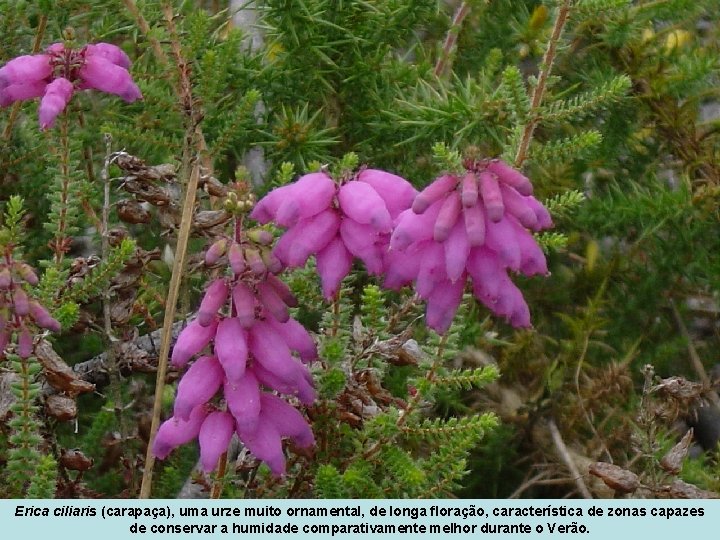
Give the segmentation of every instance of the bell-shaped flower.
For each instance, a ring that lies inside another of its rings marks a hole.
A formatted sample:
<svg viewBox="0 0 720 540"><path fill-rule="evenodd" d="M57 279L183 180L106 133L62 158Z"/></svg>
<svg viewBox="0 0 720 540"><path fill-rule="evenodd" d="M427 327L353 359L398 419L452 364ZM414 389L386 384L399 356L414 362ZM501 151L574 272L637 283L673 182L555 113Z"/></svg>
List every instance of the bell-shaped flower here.
<svg viewBox="0 0 720 540"><path fill-rule="evenodd" d="M248 358L248 340L246 332L239 320L234 317L228 317L220 321L217 327L217 332L214 343L214 350L219 362L222 366L229 381L236 382L244 375Z"/></svg>
<svg viewBox="0 0 720 540"><path fill-rule="evenodd" d="M172 417L165 421L158 429L153 445L153 453L157 458L162 459L168 456L170 452L179 446L187 443L196 438L200 431L202 425L209 412L206 405L202 404L195 407L187 420Z"/></svg>
<svg viewBox="0 0 720 540"><path fill-rule="evenodd" d="M173 348L171 359L171 363L177 367L182 367L195 355L202 351L210 342L215 336L218 324L217 319L207 326L201 326L197 319L182 330Z"/></svg>
<svg viewBox="0 0 720 540"><path fill-rule="evenodd" d="M183 420L188 419L192 411L196 406L208 402L217 392L224 380L225 374L216 357L212 356L202 356L195 361L179 381L174 406L174 416Z"/></svg>
<svg viewBox="0 0 720 540"><path fill-rule="evenodd" d="M233 417L229 413L216 411L209 414L202 424L198 435L198 439L200 447L200 462L202 467L205 472L209 472L216 468L220 457L226 452L231 439L235 431L235 423Z"/></svg>

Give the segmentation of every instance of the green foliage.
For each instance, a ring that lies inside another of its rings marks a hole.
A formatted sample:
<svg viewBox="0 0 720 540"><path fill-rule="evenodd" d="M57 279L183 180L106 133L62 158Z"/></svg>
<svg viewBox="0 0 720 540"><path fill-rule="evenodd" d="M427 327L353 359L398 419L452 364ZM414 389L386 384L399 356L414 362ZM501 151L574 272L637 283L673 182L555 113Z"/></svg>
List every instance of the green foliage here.
<svg viewBox="0 0 720 540"><path fill-rule="evenodd" d="M52 473L48 471L48 463L40 453L38 448L42 441L40 424L37 417L38 407L36 402L40 392L40 384L35 380L42 367L33 357L24 360L14 355L9 355L8 359L13 371L18 376L18 382L12 384L12 391L15 401L11 407L13 418L7 423L12 432L8 439L10 446L3 480L9 495L13 497L22 497L31 490L43 493L43 489L51 489ZM33 483L29 482L39 474L45 478Z"/></svg>

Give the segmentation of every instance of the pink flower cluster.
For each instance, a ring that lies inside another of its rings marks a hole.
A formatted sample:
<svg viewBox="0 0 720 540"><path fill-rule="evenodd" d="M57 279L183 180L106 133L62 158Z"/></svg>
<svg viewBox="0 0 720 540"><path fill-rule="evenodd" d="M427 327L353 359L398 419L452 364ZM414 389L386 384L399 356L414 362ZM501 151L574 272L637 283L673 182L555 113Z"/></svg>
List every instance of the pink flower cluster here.
<svg viewBox="0 0 720 540"><path fill-rule="evenodd" d="M247 247L237 242L224 240L210 247L207 257L212 265L227 251L234 279L218 278L209 285L200 306L197 318L182 331L173 349L171 362L180 368L211 344L213 353L196 359L183 376L178 386L173 416L161 425L154 442L153 451L162 460L175 448L197 437L200 445L202 467L207 471L216 468L219 457L226 451L234 432L255 456L267 463L273 474L280 476L286 471L281 439L288 436L299 448L315 445L312 430L300 412L286 401L271 392L297 397L304 405L311 405L316 399L312 376L304 364L318 358L314 340L301 324L290 316L287 308L297 306L297 301L285 283L268 271L259 250ZM221 389L224 400L220 405L209 404ZM229 312L222 313L229 300Z"/></svg>
<svg viewBox="0 0 720 540"><path fill-rule="evenodd" d="M340 185L324 172L306 174L295 183L273 190L256 205L250 216L262 223L274 222L288 229L276 244L274 253L286 267L302 267L311 255L315 254L324 296L329 300L337 294L342 279L349 273L354 256L363 261L369 273L380 276L384 271L384 257L388 247L394 221L402 211L409 207L417 193L410 183L400 177L381 170L364 169L355 178Z"/></svg>
<svg viewBox="0 0 720 540"><path fill-rule="evenodd" d="M93 89L117 95L127 102L133 102L143 96L129 74L130 61L126 54L117 46L107 43L89 44L78 50L66 48L63 43L55 43L47 48L43 54L19 56L10 61L0 69L0 107L5 107L15 102L42 97L39 108L39 121L41 129L52 127L56 118L65 108L76 90Z"/></svg>
<svg viewBox="0 0 720 540"><path fill-rule="evenodd" d="M386 259L386 278L383 286L395 289L414 281L417 293L427 301L426 323L441 334L447 330L461 301L467 279L472 278L474 296L497 315L503 316L515 327L530 327L529 310L521 292L508 277L508 269L528 276L548 273L544 254L527 229L538 231L552 226L551 216L539 201L532 196L533 189L529 179L500 160L484 160L471 163L463 177L447 174L439 177L416 197L411 208L403 212L396 221Z"/></svg>
<svg viewBox="0 0 720 540"><path fill-rule="evenodd" d="M6 257L6 262L0 265L0 359L4 357L6 349L14 333L17 337L16 353L23 359L31 356L33 349L33 331L27 325L33 323L38 326L57 333L62 329L60 325L39 302L29 297L23 286L23 282L33 286L38 284L38 279L33 269L27 264Z"/></svg>
<svg viewBox="0 0 720 540"><path fill-rule="evenodd" d="M538 231L552 226L550 215L540 202L532 196L532 186L528 178L500 160L472 161L463 177L450 174L442 175L419 194L405 179L383 171L365 168L351 181L338 184L323 172L307 174L294 183L274 190L258 203L251 216L262 223L272 221L288 229L276 244L275 254L286 267L301 267L314 253L326 298L332 298L350 269L354 257L361 259L371 274L384 275L384 287L398 289L413 282L419 295L427 301L426 324L442 334L449 328L461 300L467 280L472 277L474 295L497 315L503 316L515 327L530 327L529 310L521 292L508 277L508 269L528 275L547 274L545 256L528 229Z"/></svg>

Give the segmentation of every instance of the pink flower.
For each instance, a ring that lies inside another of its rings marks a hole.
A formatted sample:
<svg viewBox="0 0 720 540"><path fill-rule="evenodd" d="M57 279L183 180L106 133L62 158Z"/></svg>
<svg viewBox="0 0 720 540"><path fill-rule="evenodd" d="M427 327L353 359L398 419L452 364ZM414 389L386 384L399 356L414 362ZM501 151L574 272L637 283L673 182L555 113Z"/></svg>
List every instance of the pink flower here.
<svg viewBox="0 0 720 540"><path fill-rule="evenodd" d="M246 332L237 318L229 317L221 320L217 327L217 333L215 337L214 349L218 359L224 370L228 380L231 382L236 382L244 375L248 358L248 341Z"/></svg>
<svg viewBox="0 0 720 540"><path fill-rule="evenodd" d="M229 291L226 281L223 279L215 279L208 287L198 310L198 323L204 327L208 326L212 323L221 307L226 303Z"/></svg>
<svg viewBox="0 0 720 540"><path fill-rule="evenodd" d="M218 324L217 320L213 321L209 326L201 326L197 319L183 329L178 338L173 348L171 359L171 363L177 367L182 367L194 356L207 346L215 336Z"/></svg>
<svg viewBox="0 0 720 540"><path fill-rule="evenodd" d="M260 398L261 394L260 384L252 369L248 369L242 377L234 382L226 381L224 387L224 394L229 411L231 412L237 423L238 428L247 431L251 431L256 428L260 412L261 404Z"/></svg>
<svg viewBox="0 0 720 540"><path fill-rule="evenodd" d="M126 54L117 46L106 43L90 44L80 49L66 49L63 43L55 43L47 48L44 54L20 56L10 61L0 69L0 107L5 107L15 102L42 97L39 112L39 121L41 129L46 129L52 126L56 117L64 110L76 89L96 89L119 96L129 103L143 97L129 73L130 61Z"/></svg>
<svg viewBox="0 0 720 540"><path fill-rule="evenodd" d="M228 412L214 412L209 414L203 422L198 435L198 439L200 446L200 460L202 467L205 472L209 472L216 468L220 457L227 449L235 429L235 423L233 418Z"/></svg>
<svg viewBox="0 0 720 540"><path fill-rule="evenodd" d="M414 281L418 294L427 301L426 324L440 333L446 332L461 301L467 278L472 278L474 295L494 313L504 317L515 327L530 327L530 314L521 292L510 280L507 271L518 271L526 275L547 274L547 266L544 255L527 228L538 231L552 226L552 221L546 209L532 195L532 185L526 177L508 165L497 160L476 161L461 178L447 174L440 177L419 193L412 204L412 208L398 214L390 241L390 251L385 255L384 264L386 271L385 286L394 289Z"/></svg>
<svg viewBox="0 0 720 540"><path fill-rule="evenodd" d="M65 108L69 102L73 94L73 86L71 82L64 78L57 78L46 87L44 95L41 100L38 112L41 129L44 130L53 126L56 118Z"/></svg>
<svg viewBox="0 0 720 540"><path fill-rule="evenodd" d="M225 376L223 369L215 356L203 356L196 360L186 372L178 384L174 407L174 416L183 420L188 419L191 412L196 406L207 402L215 395L222 384Z"/></svg>
<svg viewBox="0 0 720 540"><path fill-rule="evenodd" d="M189 442L197 437L204 421L208 414L207 406L203 404L195 407L187 420L172 417L164 422L159 428L153 444L153 453L158 459L163 459L169 455L171 451L181 445Z"/></svg>
<svg viewBox="0 0 720 540"><path fill-rule="evenodd" d="M381 274L384 269L384 260L394 219L404 210L408 208L417 192L406 180L387 172L373 169L364 169L356 177L339 186L324 172L303 175L296 183L275 189L258 202L250 216L262 223L273 221L288 228L276 245L274 252L283 265L290 267L302 267L310 256L316 256L324 296L329 299L338 293L342 280L350 270L354 256L361 259L371 274Z"/></svg>

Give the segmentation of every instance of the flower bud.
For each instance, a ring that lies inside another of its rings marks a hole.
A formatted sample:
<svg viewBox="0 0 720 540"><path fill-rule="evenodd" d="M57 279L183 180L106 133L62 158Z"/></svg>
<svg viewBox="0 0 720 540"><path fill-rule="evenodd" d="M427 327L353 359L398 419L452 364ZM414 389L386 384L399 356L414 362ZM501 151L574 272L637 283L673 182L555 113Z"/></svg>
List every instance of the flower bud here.
<svg viewBox="0 0 720 540"><path fill-rule="evenodd" d="M28 297L24 290L19 286L14 287L12 295L13 299L14 310L17 316L27 316L30 310Z"/></svg>
<svg viewBox="0 0 720 540"><path fill-rule="evenodd" d="M438 178L419 193L412 204L412 211L417 214L422 214L432 203L445 197L445 195L457 186L458 179L452 175L443 175Z"/></svg>
<svg viewBox="0 0 720 540"><path fill-rule="evenodd" d="M217 263L220 258L224 255L227 250L227 246L228 242L227 239L220 239L215 242L210 246L206 252L205 257L205 265L211 266Z"/></svg>
<svg viewBox="0 0 720 540"><path fill-rule="evenodd" d="M228 254L228 259L232 271L235 275L239 275L245 270L246 262L244 257L242 251L240 244L233 242L230 246Z"/></svg>
<svg viewBox="0 0 720 540"><path fill-rule="evenodd" d="M33 286L37 285L39 280L35 272L32 267L25 263L17 263L15 266L15 270L17 271L21 278L29 284Z"/></svg>

